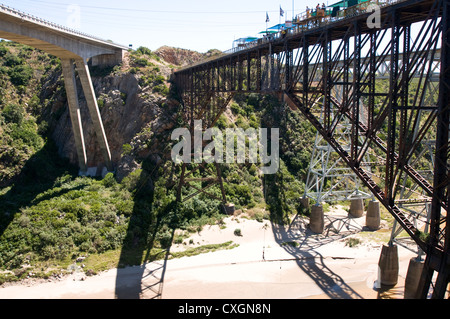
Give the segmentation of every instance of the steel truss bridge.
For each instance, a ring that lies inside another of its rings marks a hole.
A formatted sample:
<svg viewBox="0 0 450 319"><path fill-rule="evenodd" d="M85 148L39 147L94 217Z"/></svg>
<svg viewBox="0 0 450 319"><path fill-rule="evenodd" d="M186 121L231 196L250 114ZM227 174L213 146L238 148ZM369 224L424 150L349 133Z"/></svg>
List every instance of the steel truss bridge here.
<svg viewBox="0 0 450 319"><path fill-rule="evenodd" d="M202 120L205 129L214 126L235 93L256 93L276 95L292 109L301 112L389 212L426 255L419 293L421 298L427 298L431 292L433 298L444 298L449 281L450 260L449 256L450 234L447 227L449 223L450 173L449 163L450 85L450 0L402 0L381 7L380 25L372 29L367 22L372 13L363 11L345 19L324 22L313 28L297 29L271 40L260 40L255 44L179 70L174 73L176 85L182 99L184 120L192 129L194 120ZM431 203L426 233L412 220L411 215L400 204L405 184L419 195L408 199ZM383 162L376 176L367 171L362 161L369 154L374 154ZM344 149L337 137L340 123L350 123L350 146ZM425 163L417 160L426 140L435 155ZM215 178L205 178L204 189L198 188L189 198L204 191L214 183L222 185L219 169ZM179 187L189 186L193 178L189 179L189 164L183 164ZM422 173L431 160L434 164L431 174ZM341 92L340 97L332 94L333 90ZM222 186L222 201L227 202ZM204 164L198 164L198 169L206 168ZM434 90L427 89L434 83Z"/></svg>

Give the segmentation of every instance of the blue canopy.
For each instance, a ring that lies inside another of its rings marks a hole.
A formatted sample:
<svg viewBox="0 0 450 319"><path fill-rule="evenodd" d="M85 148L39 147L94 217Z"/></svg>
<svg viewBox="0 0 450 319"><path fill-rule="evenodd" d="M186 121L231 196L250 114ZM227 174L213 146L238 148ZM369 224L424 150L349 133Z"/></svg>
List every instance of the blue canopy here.
<svg viewBox="0 0 450 319"><path fill-rule="evenodd" d="M235 40L238 41L247 42L251 42L258 39L257 37L245 37L247 38L242 38Z"/></svg>
<svg viewBox="0 0 450 319"><path fill-rule="evenodd" d="M278 31L272 30L267 30L259 32L259 34L267 34L278 33Z"/></svg>
<svg viewBox="0 0 450 319"><path fill-rule="evenodd" d="M241 43L246 43L254 41L258 39L257 37L246 37L244 38L240 38L233 41L234 42L239 43L243 44Z"/></svg>
<svg viewBox="0 0 450 319"><path fill-rule="evenodd" d="M233 41L233 47L235 44L242 45L258 40L258 38L256 37L247 37L243 38L240 38Z"/></svg>
<svg viewBox="0 0 450 319"><path fill-rule="evenodd" d="M286 24L278 24L274 26L273 26L267 29L270 30L280 30L284 28L284 29L288 29L293 28L292 24L291 26L286 26Z"/></svg>

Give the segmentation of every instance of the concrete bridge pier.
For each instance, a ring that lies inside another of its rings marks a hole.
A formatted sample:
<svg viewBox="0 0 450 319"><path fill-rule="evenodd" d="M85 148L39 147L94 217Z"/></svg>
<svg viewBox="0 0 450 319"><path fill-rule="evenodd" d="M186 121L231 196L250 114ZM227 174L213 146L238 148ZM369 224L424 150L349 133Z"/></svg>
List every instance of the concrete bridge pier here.
<svg viewBox="0 0 450 319"><path fill-rule="evenodd" d="M419 299L418 296L419 291L418 290L424 265L424 261L419 257L415 258L411 258L410 261L405 281L404 295L404 299Z"/></svg>
<svg viewBox="0 0 450 319"><path fill-rule="evenodd" d="M313 205L311 208L310 221L310 225L309 223L310 228L314 233L319 234L323 233L324 229L324 213L323 208L322 206L317 204L318 205Z"/></svg>
<svg viewBox="0 0 450 319"><path fill-rule="evenodd" d="M352 199L351 201L349 214L356 218L362 217L364 213L364 202L362 198L356 198L358 199Z"/></svg>
<svg viewBox="0 0 450 319"><path fill-rule="evenodd" d="M113 170L110 151L103 124L98 106L97 100L90 75L88 65L84 59L79 59L75 61L85 97L91 117L99 145L101 151L105 161L106 167L109 172L112 172Z"/></svg>
<svg viewBox="0 0 450 319"><path fill-rule="evenodd" d="M73 130L76 149L78 157L78 161L80 173L87 173L87 160L85 143L83 133L82 123L78 95L76 87L75 68L74 61L69 59L61 60L62 67L69 108L69 112Z"/></svg>
<svg viewBox="0 0 450 319"><path fill-rule="evenodd" d="M82 59L75 60L71 59L62 59L61 61L69 107L69 111L73 130L79 165L81 175L88 173L86 148L83 133L81 116L75 76L75 65L79 75L85 97L99 144L104 157L107 170L111 172L113 170L110 151L99 110L88 68L87 63Z"/></svg>
<svg viewBox="0 0 450 319"><path fill-rule="evenodd" d="M368 207L366 217L366 226L371 230L378 230L380 227L381 220L380 213L380 205L379 201L373 200L371 200L368 205Z"/></svg>
<svg viewBox="0 0 450 319"><path fill-rule="evenodd" d="M381 285L388 286L395 286L398 281L399 266L398 253L398 246L391 244L387 245L383 245L378 265L380 272L380 276L379 280Z"/></svg>

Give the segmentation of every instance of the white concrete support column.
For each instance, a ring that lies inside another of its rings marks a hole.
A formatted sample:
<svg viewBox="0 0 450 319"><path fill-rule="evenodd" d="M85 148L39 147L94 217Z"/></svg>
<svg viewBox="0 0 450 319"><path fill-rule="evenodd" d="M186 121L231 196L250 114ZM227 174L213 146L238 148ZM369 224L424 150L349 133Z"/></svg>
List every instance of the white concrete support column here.
<svg viewBox="0 0 450 319"><path fill-rule="evenodd" d="M74 63L74 61L69 59L65 59L61 61L65 84L69 108L69 112L72 125L77 153L80 172L85 173L87 170L87 162L86 149L83 134L81 116L76 85Z"/></svg>
<svg viewBox="0 0 450 319"><path fill-rule="evenodd" d="M101 117L95 93L89 71L87 63L84 59L77 59L76 62L77 69L80 79L85 97L89 110L95 131L101 151L105 160L106 167L109 172L112 172L113 170L110 151L104 128Z"/></svg>

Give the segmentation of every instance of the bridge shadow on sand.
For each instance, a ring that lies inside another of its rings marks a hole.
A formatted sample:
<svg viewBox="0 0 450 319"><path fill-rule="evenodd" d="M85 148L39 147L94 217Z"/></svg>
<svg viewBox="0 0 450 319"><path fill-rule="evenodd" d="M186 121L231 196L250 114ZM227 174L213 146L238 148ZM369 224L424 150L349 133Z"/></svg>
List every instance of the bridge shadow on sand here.
<svg viewBox="0 0 450 319"><path fill-rule="evenodd" d="M115 296L118 299L160 299L162 295L165 274L167 261L170 253L170 248L153 255L150 253L153 247L153 243L144 249L134 248L128 250L123 248L121 255L116 277ZM137 264L142 260L145 260L140 266L126 266L125 262ZM155 239L153 233L151 243ZM173 239L173 231L172 236Z"/></svg>
<svg viewBox="0 0 450 319"><path fill-rule="evenodd" d="M325 229L323 234L315 234L308 227L309 219L299 214L298 213L289 225L276 223L272 222L272 228L276 242L287 252L294 257L299 268L312 279L325 295L331 299L360 299L364 298L348 285L343 278L333 271L326 263L326 258L319 252L319 248L330 243L347 237L361 231L361 227L354 222L347 216L325 216Z"/></svg>
<svg viewBox="0 0 450 319"><path fill-rule="evenodd" d="M115 298L120 299L161 299L167 261L170 254L170 244L165 248L155 247L158 232L167 224L167 213L172 209L170 205L156 214L155 212L159 201L152 185L152 173L141 174L138 185L141 185L134 199L134 203L133 212L129 222L127 231L118 264L115 286ZM172 243L174 236L175 226L166 230L169 235L166 243Z"/></svg>

